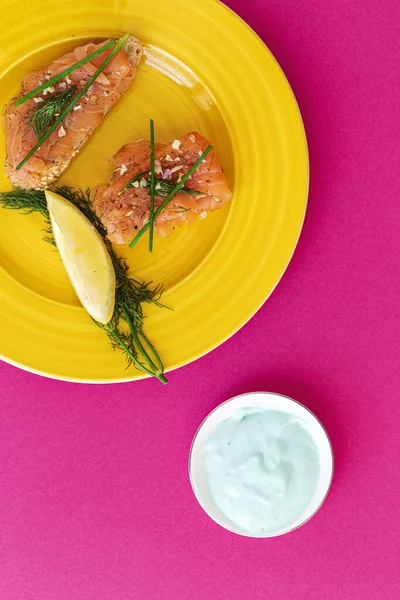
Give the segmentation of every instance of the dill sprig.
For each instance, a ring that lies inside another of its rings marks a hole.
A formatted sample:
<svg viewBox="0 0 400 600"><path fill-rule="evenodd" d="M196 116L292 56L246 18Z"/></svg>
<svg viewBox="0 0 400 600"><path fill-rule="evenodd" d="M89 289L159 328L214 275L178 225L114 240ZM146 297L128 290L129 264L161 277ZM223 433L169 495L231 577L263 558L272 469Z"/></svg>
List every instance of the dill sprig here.
<svg viewBox="0 0 400 600"><path fill-rule="evenodd" d="M35 106L26 124L31 125L37 138L40 139L54 123L57 118L76 95L77 86L73 86L63 91L54 93Z"/></svg>
<svg viewBox="0 0 400 600"><path fill-rule="evenodd" d="M39 213L44 217L45 223L44 233L46 234L43 239L51 244L55 245L55 242L52 233L51 225L44 192L36 190L23 190L15 189L11 191L0 193L0 206L8 209L20 211L23 214Z"/></svg>
<svg viewBox="0 0 400 600"><path fill-rule="evenodd" d="M110 53L92 76L77 94L70 102L59 116L47 130L45 134L41 137L20 163L16 167L17 172L27 162L46 140L51 134L63 121L66 115L87 91L103 70L118 52L129 37L129 33L127 33L118 42Z"/></svg>
<svg viewBox="0 0 400 600"><path fill-rule="evenodd" d="M88 218L102 237L112 260L116 278L116 293L114 314L110 322L106 325L93 321L107 333L112 347L121 351L125 354L128 367L133 363L139 370L156 377L163 383L167 383L161 359L154 347L143 332L143 314L142 303L152 303L158 306L164 306L159 302L162 292L162 285L151 287L151 283L145 283L132 278L129 274L129 268L125 260L116 254L111 243L107 237L107 231L93 209L90 200L90 191L75 190L67 186L63 186L54 190L79 208L84 215ZM0 193L0 207L17 210L25 214L37 212L45 218L46 224L46 241L54 244L54 240L51 235L50 221L44 192L37 190L15 190L8 192Z"/></svg>
<svg viewBox="0 0 400 600"><path fill-rule="evenodd" d="M163 180L158 180L157 178L156 182L155 195L162 196L170 194L176 185L176 182L169 181ZM193 195L204 195L204 192L184 186L178 190L180 194Z"/></svg>
<svg viewBox="0 0 400 600"><path fill-rule="evenodd" d="M15 189L11 191L0 193L0 205L5 208L19 211L23 214L29 214L37 212L43 215L46 219L50 217L48 211L47 204L44 192L36 190L25 190Z"/></svg>

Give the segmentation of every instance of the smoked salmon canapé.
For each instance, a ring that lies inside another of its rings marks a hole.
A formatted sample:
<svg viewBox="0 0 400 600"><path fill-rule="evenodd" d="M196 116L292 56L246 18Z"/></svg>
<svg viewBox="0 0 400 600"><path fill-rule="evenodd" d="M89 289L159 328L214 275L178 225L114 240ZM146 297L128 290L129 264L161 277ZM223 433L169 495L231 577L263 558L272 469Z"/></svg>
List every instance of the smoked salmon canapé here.
<svg viewBox="0 0 400 600"><path fill-rule="evenodd" d="M6 105L4 112L4 126L6 138L6 173L16 188L43 190L51 186L66 168L109 111L130 87L135 78L137 69L142 56L142 45L136 38L128 34L120 39L121 47L117 52L118 44L112 40L106 40L99 43L90 43L78 47L59 58L49 65L26 75L22 83L19 95ZM79 98L50 134L49 131L74 99ZM64 77L52 83L55 78L78 63L84 63ZM47 137L27 161L26 157L47 133ZM106 66L100 69L109 55L113 55ZM42 88L36 95L30 94L38 88ZM106 51L101 50L104 45L109 45ZM92 53L96 56L87 60ZM86 85L86 91L79 97ZM96 74L95 79L87 85Z"/></svg>
<svg viewBox="0 0 400 600"><path fill-rule="evenodd" d="M107 230L110 241L118 246L129 243L150 220L150 210L151 144L146 139L122 146L113 157L115 168L113 175L107 185L95 188L92 196L94 209ZM223 207L231 200L232 194L227 184L222 167L215 154L214 147L207 154L181 188L156 217L154 221L154 229L161 238L170 235L176 227L191 223L197 219L204 219L209 211L213 211ZM154 206L156 211L209 146L209 141L196 132L191 132L167 144L154 144L155 199Z"/></svg>

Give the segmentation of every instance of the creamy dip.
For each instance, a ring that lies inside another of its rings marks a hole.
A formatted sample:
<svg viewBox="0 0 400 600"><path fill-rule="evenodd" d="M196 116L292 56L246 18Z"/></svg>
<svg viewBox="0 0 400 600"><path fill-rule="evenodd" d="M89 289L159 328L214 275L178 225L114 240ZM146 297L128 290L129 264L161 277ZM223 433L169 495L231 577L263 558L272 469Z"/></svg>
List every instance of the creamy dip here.
<svg viewBox="0 0 400 600"><path fill-rule="evenodd" d="M295 524L310 504L316 491L320 470L319 454L317 446L302 420L288 413L259 408L240 408L230 417L219 423L207 439L205 445L205 470L210 493L218 509L238 528L244 533L259 535L274 534Z"/></svg>

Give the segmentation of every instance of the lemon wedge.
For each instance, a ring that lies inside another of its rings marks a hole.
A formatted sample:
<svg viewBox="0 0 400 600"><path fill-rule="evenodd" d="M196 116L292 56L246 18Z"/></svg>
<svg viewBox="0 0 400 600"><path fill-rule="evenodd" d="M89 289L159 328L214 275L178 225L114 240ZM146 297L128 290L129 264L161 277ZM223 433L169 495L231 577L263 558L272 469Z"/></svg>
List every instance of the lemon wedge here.
<svg viewBox="0 0 400 600"><path fill-rule="evenodd" d="M108 251L100 235L92 224L78 208L61 196L50 191L45 192L53 234L65 268L70 280L81 303L93 319L103 324L109 323L114 311L116 282L114 268Z"/></svg>

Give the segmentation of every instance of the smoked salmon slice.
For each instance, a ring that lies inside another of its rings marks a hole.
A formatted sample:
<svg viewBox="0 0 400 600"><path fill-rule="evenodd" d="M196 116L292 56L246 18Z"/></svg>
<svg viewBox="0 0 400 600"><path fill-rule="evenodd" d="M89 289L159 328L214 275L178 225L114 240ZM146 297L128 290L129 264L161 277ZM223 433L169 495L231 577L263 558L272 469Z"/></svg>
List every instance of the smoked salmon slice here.
<svg viewBox="0 0 400 600"><path fill-rule="evenodd" d="M94 209L106 228L111 242L118 245L127 244L150 219L150 192L148 182L150 167L150 142L142 140L124 145L113 157L115 168L113 175L107 185L95 188L93 196ZM223 207L230 201L232 194L228 186L221 166L217 159L214 149L212 149L187 181L183 189L176 194L155 220L155 230L161 238L170 235L176 227L191 223L197 218L204 219L209 211L213 211ZM162 191L169 183L171 188L187 173L209 145L209 141L196 132L191 132L167 144L155 144L155 169L156 185L155 210L168 195ZM125 188L137 175L143 175L129 189Z"/></svg>
<svg viewBox="0 0 400 600"><path fill-rule="evenodd" d="M55 130L26 163L18 171L16 167L39 140L29 122L33 111L53 95L66 90L75 85L77 93L81 90L110 53L112 48L100 54L46 90L18 106L14 105L14 98L4 109L4 126L6 138L6 173L11 179L14 186L25 189L45 189L51 186L67 167L89 137L100 124L105 116L132 84L142 55L142 44L131 35L100 74L80 100L66 116L61 126ZM42 69L28 73L22 83L19 98L38 87L95 51L109 40L98 43L90 43L76 48Z"/></svg>

